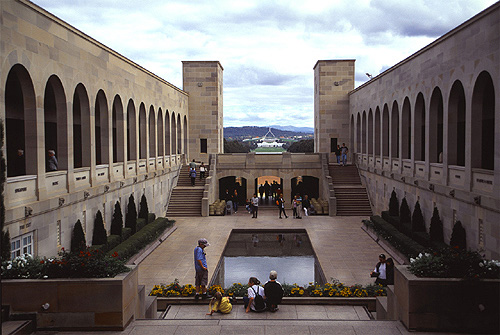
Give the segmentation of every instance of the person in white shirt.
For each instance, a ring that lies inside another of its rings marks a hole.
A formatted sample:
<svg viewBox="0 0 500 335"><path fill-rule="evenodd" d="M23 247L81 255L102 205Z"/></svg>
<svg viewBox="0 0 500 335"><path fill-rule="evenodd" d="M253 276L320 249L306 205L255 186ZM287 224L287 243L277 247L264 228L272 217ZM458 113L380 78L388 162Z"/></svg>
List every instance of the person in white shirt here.
<svg viewBox="0 0 500 335"><path fill-rule="evenodd" d="M385 286L387 285L387 281L386 262L386 258L385 254L380 254L379 257L379 261L376 265L375 269L371 272L371 276L376 278L375 283Z"/></svg>
<svg viewBox="0 0 500 335"><path fill-rule="evenodd" d="M250 277L248 285L249 287L247 293L248 297L244 297L243 299L246 313L250 312L251 311L257 312L261 312L265 310L265 304L263 309L259 309L255 304L255 298L258 293L264 300L265 298L265 292L264 288L260 285L260 281L255 277Z"/></svg>
<svg viewBox="0 0 500 335"><path fill-rule="evenodd" d="M252 213L253 214L252 218L257 218L258 213L259 199L255 193L254 192L252 199L251 197Z"/></svg>

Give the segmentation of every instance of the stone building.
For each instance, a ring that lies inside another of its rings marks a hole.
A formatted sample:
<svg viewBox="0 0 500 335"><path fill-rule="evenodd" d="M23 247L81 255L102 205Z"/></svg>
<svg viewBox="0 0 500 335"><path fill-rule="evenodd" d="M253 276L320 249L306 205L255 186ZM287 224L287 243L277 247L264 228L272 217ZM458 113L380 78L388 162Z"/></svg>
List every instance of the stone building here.
<svg viewBox="0 0 500 335"><path fill-rule="evenodd" d="M440 210L448 242L455 222L460 220L466 229L468 247L485 251L488 257L500 257L500 110L500 2L492 6L361 86L354 89L354 60L319 60L314 67L314 85L315 155L288 154L263 157L256 155L223 155L223 68L218 61L183 62L183 89L176 87L27 0L0 1L1 36L0 51L0 117L5 129L3 153L7 163L7 181L5 187L6 228L10 233L14 255L25 252L50 256L70 244L71 232L76 221L81 220L89 244L95 215L100 210L109 231L114 204L119 200L123 212L132 193L137 201L145 193L151 211L158 216L165 215L172 190L176 184L182 164L192 160L208 162L214 160L203 202L203 213L208 213L208 206L219 194L218 183L221 178L242 177L250 182L245 195L251 197L258 177L267 175L282 178L287 202L293 182L310 175L317 185L318 195L330 200L330 215L335 215L335 205L326 163L337 144L346 143L350 150L349 157L359 167L375 213L386 209L393 188L401 201L405 195L412 209L418 199L422 207L427 229L434 206ZM55 171L53 157L47 154L53 150L58 163Z"/></svg>

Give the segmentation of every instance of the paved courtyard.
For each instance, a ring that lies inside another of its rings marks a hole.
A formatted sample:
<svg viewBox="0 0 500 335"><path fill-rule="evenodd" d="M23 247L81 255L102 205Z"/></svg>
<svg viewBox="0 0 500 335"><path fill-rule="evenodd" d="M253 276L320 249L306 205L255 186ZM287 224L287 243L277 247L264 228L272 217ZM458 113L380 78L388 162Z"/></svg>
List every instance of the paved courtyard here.
<svg viewBox="0 0 500 335"><path fill-rule="evenodd" d="M374 282L368 275L378 261L378 254L386 252L361 229L361 220L366 217L351 217L303 216L303 219L292 219L290 210L288 219L278 219L278 210L261 210L257 219L252 219L250 214L244 211L240 211L234 215L191 218L175 218L177 230L139 265L139 282L149 290L156 284L163 283L169 283L177 278L181 284L194 284L194 271L193 250L196 246L199 238L206 237L210 244L206 249L209 272L209 277L213 276L213 271L219 261L227 240L232 229L240 229L297 228L306 229L324 272L327 280L334 278L346 284L366 284ZM259 278L264 283L268 278ZM254 275L249 272L248 277Z"/></svg>

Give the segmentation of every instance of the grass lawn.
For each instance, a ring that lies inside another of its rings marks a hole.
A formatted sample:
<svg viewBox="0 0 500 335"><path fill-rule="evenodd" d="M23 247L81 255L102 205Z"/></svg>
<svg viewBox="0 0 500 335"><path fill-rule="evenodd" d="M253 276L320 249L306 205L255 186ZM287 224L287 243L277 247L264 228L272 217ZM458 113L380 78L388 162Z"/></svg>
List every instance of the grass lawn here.
<svg viewBox="0 0 500 335"><path fill-rule="evenodd" d="M253 150L251 151L258 152L278 152L276 153L286 152L286 150L280 147L261 147Z"/></svg>

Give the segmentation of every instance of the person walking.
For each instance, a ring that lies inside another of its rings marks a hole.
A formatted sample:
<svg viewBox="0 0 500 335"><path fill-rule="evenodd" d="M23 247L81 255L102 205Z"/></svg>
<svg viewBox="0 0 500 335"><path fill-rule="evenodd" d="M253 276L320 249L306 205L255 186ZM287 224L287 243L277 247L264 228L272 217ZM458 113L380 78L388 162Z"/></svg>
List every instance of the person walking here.
<svg viewBox="0 0 500 335"><path fill-rule="evenodd" d="M200 174L200 180L204 179L205 178L206 168L203 162L202 162L199 168Z"/></svg>
<svg viewBox="0 0 500 335"><path fill-rule="evenodd" d="M254 192L252 199L251 197L252 213L253 214L252 218L257 218L258 214L259 203L259 199L255 193Z"/></svg>
<svg viewBox="0 0 500 335"><path fill-rule="evenodd" d="M277 201L278 202L279 212L279 218L282 219L282 212L286 219L287 218L288 218L285 211L285 204L282 194Z"/></svg>
<svg viewBox="0 0 500 335"><path fill-rule="evenodd" d="M387 286L387 271L386 258L385 254L380 254L379 257L379 261L376 265L374 270L369 274L373 277L376 277L375 283L383 286Z"/></svg>
<svg viewBox="0 0 500 335"><path fill-rule="evenodd" d="M337 161L337 164L340 164L341 158L341 150L340 145L337 145L337 148L335 149L335 153Z"/></svg>
<svg viewBox="0 0 500 335"><path fill-rule="evenodd" d="M195 159L193 159L192 162L189 163L190 170L191 169L195 169L196 167Z"/></svg>
<svg viewBox="0 0 500 335"><path fill-rule="evenodd" d="M197 301L200 297L203 299L212 298L207 294L208 274L208 270L207 265L206 254L204 251L205 248L210 245L207 240L207 239L203 238L198 240L198 246L194 250L195 276L195 285L196 293L195 298Z"/></svg>
<svg viewBox="0 0 500 335"><path fill-rule="evenodd" d="M53 150L48 150L47 170L48 172L53 171L57 171L58 169L58 161L55 155L55 151Z"/></svg>
<svg viewBox="0 0 500 335"><path fill-rule="evenodd" d="M341 149L342 161L343 166L345 166L347 162L347 159L348 149L345 145L345 143L343 143L341 148L339 149Z"/></svg>
<svg viewBox="0 0 500 335"><path fill-rule="evenodd" d="M196 176L196 170L193 168L192 167L189 173L191 180L191 185L194 186L195 186Z"/></svg>
<svg viewBox="0 0 500 335"><path fill-rule="evenodd" d="M276 312L279 309L278 306L281 302L284 294L283 286L277 281L277 272L273 270L270 273L269 277L269 281L265 282L264 289L268 309L272 312Z"/></svg>
<svg viewBox="0 0 500 335"><path fill-rule="evenodd" d="M302 206L304 210L305 215L308 217L311 204L307 194L306 194L302 203Z"/></svg>

